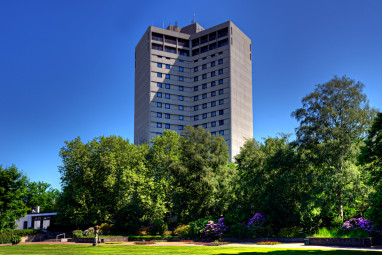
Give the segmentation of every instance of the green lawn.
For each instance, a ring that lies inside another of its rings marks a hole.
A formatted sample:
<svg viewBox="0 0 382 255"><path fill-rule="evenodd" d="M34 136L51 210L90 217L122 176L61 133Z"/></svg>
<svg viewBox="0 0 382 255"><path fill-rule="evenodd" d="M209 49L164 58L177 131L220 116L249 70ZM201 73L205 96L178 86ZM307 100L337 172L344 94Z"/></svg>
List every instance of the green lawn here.
<svg viewBox="0 0 382 255"><path fill-rule="evenodd" d="M361 251L328 250L289 249L269 248L259 248L213 247L183 247L177 246L173 247L133 246L114 246L112 245L93 247L89 245L16 245L14 246L6 246L0 247L0 254L13 255L18 254L27 255L31 254L35 255L72 254L130 254L139 255L143 254L147 255L156 254L193 254L197 255L206 254L236 254L247 255L254 254L259 255L263 254L272 255L288 255L286 254L299 255L307 254L314 255L318 255L322 254L329 255L345 255L349 254L353 255L358 254L375 254L381 255L381 252Z"/></svg>

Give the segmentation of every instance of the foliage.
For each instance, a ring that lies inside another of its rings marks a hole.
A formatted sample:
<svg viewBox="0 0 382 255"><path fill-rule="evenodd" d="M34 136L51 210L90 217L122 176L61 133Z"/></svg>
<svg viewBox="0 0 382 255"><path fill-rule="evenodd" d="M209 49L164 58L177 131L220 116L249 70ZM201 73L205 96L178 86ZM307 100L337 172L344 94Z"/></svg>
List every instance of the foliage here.
<svg viewBox="0 0 382 255"><path fill-rule="evenodd" d="M37 182L32 182L28 181L26 194L24 195L23 199L25 203L30 209L34 209L37 206L39 206L41 212L53 212L57 211L55 205L60 193L57 189L52 188L50 184L41 181Z"/></svg>
<svg viewBox="0 0 382 255"><path fill-rule="evenodd" d="M114 224L102 223L99 228L100 232L100 234L105 235L111 235L113 231Z"/></svg>
<svg viewBox="0 0 382 255"><path fill-rule="evenodd" d="M242 238L249 237L249 230L247 226L247 225L241 223L237 223L229 226L229 231L227 234L227 236L231 237Z"/></svg>
<svg viewBox="0 0 382 255"><path fill-rule="evenodd" d="M94 227L91 227L89 228L85 230L84 230L83 234L84 232L84 236L88 236L95 235L95 231Z"/></svg>
<svg viewBox="0 0 382 255"><path fill-rule="evenodd" d="M369 232L362 229L344 230L340 228L336 228L328 229L324 227L319 229L318 230L313 236L313 237L332 238L363 238L370 237L370 233Z"/></svg>
<svg viewBox="0 0 382 255"><path fill-rule="evenodd" d="M40 233L40 231L39 230L31 229L25 229L23 230L8 230L1 232L0 233L0 244L12 243L12 238L14 237L21 240L21 236L32 235Z"/></svg>
<svg viewBox="0 0 382 255"><path fill-rule="evenodd" d="M366 219L362 217L358 218L353 218L345 222L342 227L342 230L349 230L360 229L370 232L374 229L373 228L372 221Z"/></svg>
<svg viewBox="0 0 382 255"><path fill-rule="evenodd" d="M152 224L152 228L151 232L155 234L163 235L164 232L168 230L168 226L167 223L162 220L154 220Z"/></svg>
<svg viewBox="0 0 382 255"><path fill-rule="evenodd" d="M283 237L298 238L302 238L308 236L306 233L304 233L302 228L301 227L293 226L294 227L289 227L280 229L279 233L276 235L279 237Z"/></svg>
<svg viewBox="0 0 382 255"><path fill-rule="evenodd" d="M20 236L16 235L13 235L11 238L11 240L12 244L16 244L21 242L21 240L22 240Z"/></svg>
<svg viewBox="0 0 382 255"><path fill-rule="evenodd" d="M172 235L173 233L173 231L167 231L169 230L165 231L164 230L163 237L168 237Z"/></svg>
<svg viewBox="0 0 382 255"><path fill-rule="evenodd" d="M32 229L23 229L19 230L14 230L12 233L15 235L22 236L31 235L35 235L39 233L41 233L41 231L40 230Z"/></svg>
<svg viewBox="0 0 382 255"><path fill-rule="evenodd" d="M208 222L205 227L204 232L204 236L208 238L218 238L220 239L224 233L225 232L228 230L228 227L224 225L224 218L219 218L217 223L214 223L214 221L208 221Z"/></svg>
<svg viewBox="0 0 382 255"><path fill-rule="evenodd" d="M314 184L319 188L314 202L316 207L320 207L321 211L334 212L342 219L344 218L344 206L351 205L357 205L351 202L358 200L356 196L361 197L359 194L363 191L360 179L360 173L355 164L358 146L367 129L370 125L375 114L375 110L370 108L366 95L362 93L364 85L346 77L338 78L336 75L333 79L326 83L317 85L314 91L302 99L303 107L291 114L300 122L300 126L296 129L297 143L300 147L300 150L305 150L309 152L311 161L315 167L315 175L319 181ZM331 205L336 205L332 209ZM330 217L334 216L329 214Z"/></svg>
<svg viewBox="0 0 382 255"><path fill-rule="evenodd" d="M203 237L204 232L205 228L209 221L214 220L216 219L208 218L201 218L197 220L189 223L190 228L189 235L189 236L198 238Z"/></svg>
<svg viewBox="0 0 382 255"><path fill-rule="evenodd" d="M0 164L0 232L4 231L7 229L14 229L16 226L15 221L26 214L28 207L22 199L26 192L27 188L27 178L21 171L20 173L14 164L10 167L3 168Z"/></svg>
<svg viewBox="0 0 382 255"><path fill-rule="evenodd" d="M84 236L84 232L81 230L76 230L72 231L72 234L73 238L83 238Z"/></svg>
<svg viewBox="0 0 382 255"><path fill-rule="evenodd" d="M255 213L253 217L250 219L249 220L247 226L248 228L255 227L253 228L258 228L263 226L265 221L265 217L260 213Z"/></svg>
<svg viewBox="0 0 382 255"><path fill-rule="evenodd" d="M178 226L175 230L174 228L173 234L176 236L187 236L191 230L191 229L190 225L183 225L185 224Z"/></svg>

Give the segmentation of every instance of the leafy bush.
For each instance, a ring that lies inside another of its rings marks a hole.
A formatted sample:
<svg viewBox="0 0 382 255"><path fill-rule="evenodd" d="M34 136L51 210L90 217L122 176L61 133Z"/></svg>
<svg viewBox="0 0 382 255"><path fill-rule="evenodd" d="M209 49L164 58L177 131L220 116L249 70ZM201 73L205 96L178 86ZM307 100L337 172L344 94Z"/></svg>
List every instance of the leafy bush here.
<svg viewBox="0 0 382 255"><path fill-rule="evenodd" d="M295 227L282 228L277 235L279 237L287 237L298 238L302 238L307 236L307 234L303 233L303 229L299 227L293 226Z"/></svg>
<svg viewBox="0 0 382 255"><path fill-rule="evenodd" d="M171 231L164 231L163 236L166 237L170 236L174 233Z"/></svg>
<svg viewBox="0 0 382 255"><path fill-rule="evenodd" d="M265 237L271 235L265 229L263 226L264 226L265 220L265 216L264 216L260 213L255 213L255 214L248 222L247 226L251 235L255 237ZM268 230L270 230L269 227Z"/></svg>
<svg viewBox="0 0 382 255"><path fill-rule="evenodd" d="M14 234L11 238L12 245L13 244L15 244L20 243L22 239L21 240L21 236L15 235Z"/></svg>
<svg viewBox="0 0 382 255"><path fill-rule="evenodd" d="M345 222L342 226L342 230L347 230L360 229L370 232L374 229L373 228L372 221L366 219L362 217L358 218L353 218Z"/></svg>
<svg viewBox="0 0 382 255"><path fill-rule="evenodd" d="M30 229L25 229L21 230L8 230L1 233L0 234L0 244L12 243L12 237L17 236L16 238L20 237L20 241L21 240L21 236L38 234L38 233L42 232L40 230Z"/></svg>
<svg viewBox="0 0 382 255"><path fill-rule="evenodd" d="M85 236L88 236L96 234L95 233L95 231L94 227L91 227L87 229L83 232Z"/></svg>
<svg viewBox="0 0 382 255"><path fill-rule="evenodd" d="M104 235L108 235L112 234L112 229L113 231L114 224L102 223L100 226L99 231L100 229L100 234Z"/></svg>
<svg viewBox="0 0 382 255"><path fill-rule="evenodd" d="M12 233L10 232L3 232L1 233L0 234L0 244L4 244L11 243Z"/></svg>
<svg viewBox="0 0 382 255"><path fill-rule="evenodd" d="M152 228L151 233L156 234L162 235L164 232L168 230L168 226L167 223L166 223L162 220L155 220L152 224Z"/></svg>
<svg viewBox="0 0 382 255"><path fill-rule="evenodd" d="M84 234L82 230L76 230L72 231L73 238L83 238Z"/></svg>
<svg viewBox="0 0 382 255"><path fill-rule="evenodd" d="M363 238L370 237L370 233L367 231L363 229L358 228L350 230L346 230L339 228L328 229L326 228L321 228L312 236L314 237L333 238Z"/></svg>
<svg viewBox="0 0 382 255"><path fill-rule="evenodd" d="M190 233L191 229L190 225L181 225L177 227L173 232L174 235L177 236L186 236Z"/></svg>
<svg viewBox="0 0 382 255"><path fill-rule="evenodd" d="M203 237L205 228L209 221L214 220L216 219L208 218L201 218L197 220L189 223L190 229L189 236L194 237Z"/></svg>
<svg viewBox="0 0 382 255"><path fill-rule="evenodd" d="M231 225L229 229L229 233L227 234L228 236L241 238L248 237L249 235L249 230L247 226L245 224L237 223L238 224Z"/></svg>

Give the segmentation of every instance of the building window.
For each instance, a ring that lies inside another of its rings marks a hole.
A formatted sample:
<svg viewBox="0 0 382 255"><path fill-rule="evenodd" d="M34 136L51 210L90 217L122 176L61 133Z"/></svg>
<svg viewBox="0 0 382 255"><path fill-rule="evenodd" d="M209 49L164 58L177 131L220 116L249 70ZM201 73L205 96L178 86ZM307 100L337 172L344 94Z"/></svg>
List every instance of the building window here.
<svg viewBox="0 0 382 255"><path fill-rule="evenodd" d="M195 121L198 120L198 115L195 115L194 118Z"/></svg>
<svg viewBox="0 0 382 255"><path fill-rule="evenodd" d="M202 69L206 69L207 67L206 63L205 65L204 63L202 66Z"/></svg>
<svg viewBox="0 0 382 255"><path fill-rule="evenodd" d="M160 68L162 68L162 63L157 63L157 67Z"/></svg>
<svg viewBox="0 0 382 255"><path fill-rule="evenodd" d="M184 72L184 68L183 67L179 67L179 72Z"/></svg>
<svg viewBox="0 0 382 255"><path fill-rule="evenodd" d="M168 124L165 124L165 128L168 129L170 129L170 124L166 123Z"/></svg>
<svg viewBox="0 0 382 255"><path fill-rule="evenodd" d="M170 89L170 84L165 84L165 88L168 89Z"/></svg>
<svg viewBox="0 0 382 255"><path fill-rule="evenodd" d="M216 121L212 121L214 122L211 122L211 127L216 127Z"/></svg>
<svg viewBox="0 0 382 255"><path fill-rule="evenodd" d="M207 123L204 123L203 126L205 128L207 128Z"/></svg>
<svg viewBox="0 0 382 255"><path fill-rule="evenodd" d="M170 65L168 64L166 64L166 69L170 69Z"/></svg>
<svg viewBox="0 0 382 255"><path fill-rule="evenodd" d="M224 103L224 99L220 99L222 100L219 100L219 105L225 104Z"/></svg>
<svg viewBox="0 0 382 255"><path fill-rule="evenodd" d="M224 120L220 120L219 123L219 125L224 125Z"/></svg>
<svg viewBox="0 0 382 255"><path fill-rule="evenodd" d="M170 104L167 104L166 102L165 107L166 109L170 109Z"/></svg>
<svg viewBox="0 0 382 255"><path fill-rule="evenodd" d="M212 91L211 93L211 97L217 96L216 95L216 91Z"/></svg>
<svg viewBox="0 0 382 255"><path fill-rule="evenodd" d="M157 87L162 88L162 83L157 83Z"/></svg>
<svg viewBox="0 0 382 255"><path fill-rule="evenodd" d="M224 114L224 110L219 110L219 115L223 115Z"/></svg>
<svg viewBox="0 0 382 255"><path fill-rule="evenodd" d="M224 135L224 130L220 130L219 133L220 135Z"/></svg>
<svg viewBox="0 0 382 255"><path fill-rule="evenodd" d="M194 86L194 91L198 91L198 86Z"/></svg>
<svg viewBox="0 0 382 255"><path fill-rule="evenodd" d="M179 130L183 130L184 129L183 125L179 125Z"/></svg>
<svg viewBox="0 0 382 255"><path fill-rule="evenodd" d="M184 100L184 97L183 96L179 96L179 100L182 101Z"/></svg>
<svg viewBox="0 0 382 255"><path fill-rule="evenodd" d="M202 115L203 119L207 118L207 113L205 113Z"/></svg>
<svg viewBox="0 0 382 255"><path fill-rule="evenodd" d="M166 99L170 99L170 94L167 94L166 92L165 97Z"/></svg>
<svg viewBox="0 0 382 255"><path fill-rule="evenodd" d="M157 73L157 77L162 77L162 73Z"/></svg>
<svg viewBox="0 0 382 255"><path fill-rule="evenodd" d="M211 87L214 87L216 84L216 82L214 81L212 82L211 83Z"/></svg>
<svg viewBox="0 0 382 255"><path fill-rule="evenodd" d="M161 92L157 92L157 97L162 98L162 93Z"/></svg>
<svg viewBox="0 0 382 255"><path fill-rule="evenodd" d="M179 86L179 91L183 91L184 89L184 87L183 86Z"/></svg>
<svg viewBox="0 0 382 255"><path fill-rule="evenodd" d="M170 79L170 74L166 74L166 79Z"/></svg>
<svg viewBox="0 0 382 255"><path fill-rule="evenodd" d="M198 67L194 67L194 72L197 72L198 71Z"/></svg>
<svg viewBox="0 0 382 255"><path fill-rule="evenodd" d="M211 107L217 106L216 105L216 101L212 101L211 103Z"/></svg>
<svg viewBox="0 0 382 255"><path fill-rule="evenodd" d="M157 101L157 106L158 108L162 108L162 103L158 102Z"/></svg>
<svg viewBox="0 0 382 255"><path fill-rule="evenodd" d="M222 89L219 90L219 95L223 94L224 92L224 90Z"/></svg>
<svg viewBox="0 0 382 255"><path fill-rule="evenodd" d="M184 60L180 59L179 58L179 62L184 62Z"/></svg>
<svg viewBox="0 0 382 255"><path fill-rule="evenodd" d="M158 111L157 116L158 118L162 118L162 113L159 113Z"/></svg>
<svg viewBox="0 0 382 255"><path fill-rule="evenodd" d="M207 84L203 84L202 87L202 89L206 89L207 88Z"/></svg>
<svg viewBox="0 0 382 255"><path fill-rule="evenodd" d="M211 62L211 67L214 67L215 65L215 61Z"/></svg>
<svg viewBox="0 0 382 255"><path fill-rule="evenodd" d="M203 109L206 109L207 107L207 103L204 103L202 106Z"/></svg>
<svg viewBox="0 0 382 255"><path fill-rule="evenodd" d="M157 123L157 128L162 128L162 123Z"/></svg>
<svg viewBox="0 0 382 255"><path fill-rule="evenodd" d="M179 120L184 120L184 116L183 115L179 115Z"/></svg>
<svg viewBox="0 0 382 255"><path fill-rule="evenodd" d="M212 111L214 112L211 112L211 117L215 117L216 115L216 111Z"/></svg>
<svg viewBox="0 0 382 255"><path fill-rule="evenodd" d="M202 96L203 99L206 99L207 97L207 93L204 93Z"/></svg>
<svg viewBox="0 0 382 255"><path fill-rule="evenodd" d="M223 74L223 69L219 69L218 71L219 75L222 74Z"/></svg>
<svg viewBox="0 0 382 255"><path fill-rule="evenodd" d="M223 79L220 79L219 82L219 84L223 84Z"/></svg>
<svg viewBox="0 0 382 255"><path fill-rule="evenodd" d="M207 74L203 74L202 77L204 79L208 78L207 77Z"/></svg>
<svg viewBox="0 0 382 255"><path fill-rule="evenodd" d="M194 96L194 101L198 101L198 96Z"/></svg>
<svg viewBox="0 0 382 255"><path fill-rule="evenodd" d="M182 111L184 110L184 106L180 105L179 105L178 109Z"/></svg>
<svg viewBox="0 0 382 255"><path fill-rule="evenodd" d="M215 71L211 72L211 77L214 77L215 75Z"/></svg>
<svg viewBox="0 0 382 255"><path fill-rule="evenodd" d="M184 77L183 76L179 76L179 81L184 81Z"/></svg>
<svg viewBox="0 0 382 255"><path fill-rule="evenodd" d="M216 136L216 132L214 131L215 132L211 132L211 136L212 135Z"/></svg>
<svg viewBox="0 0 382 255"><path fill-rule="evenodd" d="M198 105L194 106L194 111L197 111L198 109Z"/></svg>
<svg viewBox="0 0 382 255"><path fill-rule="evenodd" d="M194 79L194 81L198 81L198 76L195 76Z"/></svg>
<svg viewBox="0 0 382 255"><path fill-rule="evenodd" d="M168 119L170 119L170 114L165 114L165 118Z"/></svg>
<svg viewBox="0 0 382 255"><path fill-rule="evenodd" d="M218 64L223 64L223 59L219 59L218 62Z"/></svg>
<svg viewBox="0 0 382 255"><path fill-rule="evenodd" d="M161 138L162 135L163 134L158 132L157 135L158 136L160 136Z"/></svg>

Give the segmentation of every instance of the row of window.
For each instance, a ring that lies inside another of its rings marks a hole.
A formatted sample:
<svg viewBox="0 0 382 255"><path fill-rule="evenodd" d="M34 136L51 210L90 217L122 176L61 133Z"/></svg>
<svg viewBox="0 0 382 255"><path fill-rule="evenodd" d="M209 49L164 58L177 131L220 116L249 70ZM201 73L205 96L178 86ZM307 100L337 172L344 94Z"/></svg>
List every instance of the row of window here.
<svg viewBox="0 0 382 255"><path fill-rule="evenodd" d="M162 118L163 116L167 119L171 119L171 115L166 113L164 114L160 112L157 112L157 118ZM218 112L214 111L210 113L211 118L212 117L215 117L217 113ZM207 115L209 114L205 113L200 116L204 119L205 119L209 116ZM178 115L178 119L180 120L184 120L184 115ZM224 110L220 110L218 111L219 115L224 115ZM199 115L195 115L194 118L194 120L198 120L199 119ZM224 120L223 122L222 126L224 124Z"/></svg>
<svg viewBox="0 0 382 255"><path fill-rule="evenodd" d="M184 128L184 126L183 125L179 125L178 128L179 130L183 130ZM224 135L224 130L220 130L219 133L219 135ZM210 133L212 134L210 135L212 135L216 136L217 134L218 133L214 131ZM159 132L158 131L157 135L160 136L163 134ZM198 125L194 126L197 127L197 126Z"/></svg>
<svg viewBox="0 0 382 255"><path fill-rule="evenodd" d="M165 103L157 102L157 108L162 108L163 106L164 105L166 109L171 109L171 105L169 103ZM213 101L209 103L211 107L215 107L217 105L217 101ZM201 109L206 109L208 107L207 103L205 103L201 105ZM178 110L184 111L184 106L182 105L178 105ZM224 99L221 99L218 101L219 105L223 105L224 103ZM197 106L194 106L194 111L200 110L199 109L199 105L195 105Z"/></svg>
<svg viewBox="0 0 382 255"><path fill-rule="evenodd" d="M163 83L159 83L158 81L157 86L157 87L162 88L163 87ZM172 88L171 87L171 85L169 84L165 84L165 88L168 89ZM184 87L182 86L178 86L179 91L184 91Z"/></svg>
<svg viewBox="0 0 382 255"><path fill-rule="evenodd" d="M207 69L207 64L203 64L201 67L202 67L202 70ZM216 63L217 62L213 61L211 63L210 61L210 66L213 67L214 67ZM223 64L223 59L219 59L218 62L219 66L221 64ZM199 69L199 67L194 67L194 72L197 72Z"/></svg>
<svg viewBox="0 0 382 255"><path fill-rule="evenodd" d="M184 67L179 66L179 72L184 72ZM157 63L157 67L160 68L162 68L163 64L161 63ZM167 64L165 64L166 69L170 69L171 67L171 65Z"/></svg>
<svg viewBox="0 0 382 255"><path fill-rule="evenodd" d="M158 82L157 85L158 88L162 88L163 87L163 83ZM171 85L167 83L166 82L165 87L166 89L170 89L171 87ZM219 79L218 82L219 86L220 85L224 83L223 79ZM212 81L211 83L211 87L217 86L216 85L216 81ZM207 83L201 85L202 89L206 89L207 87ZM182 86L178 86L179 91L184 91L184 87ZM194 91L198 91L199 90L199 86L194 86ZM220 94L220 91L219 92Z"/></svg>
<svg viewBox="0 0 382 255"><path fill-rule="evenodd" d="M156 95L158 98L162 98L163 94L162 92L157 92ZM167 93L164 93L166 99L171 99L171 94ZM211 97L213 97L217 95L217 91L213 91L209 93L211 93ZM218 92L219 96L220 95L224 94L224 90L222 89L221 88ZM203 100L207 98L207 93L205 93L201 95ZM178 98L180 101L184 101L184 96L179 95ZM198 101L199 99L199 95L195 96L194 97L194 101ZM165 84L168 85L170 84Z"/></svg>
<svg viewBox="0 0 382 255"><path fill-rule="evenodd" d="M215 73L217 72L213 71L212 70L210 78L211 77L213 77L217 74ZM218 72L219 76L221 74L223 74L223 69L219 69ZM198 81L199 79L199 77L197 76L194 77L194 82ZM203 74L202 77L202 79L206 79L207 78L207 74Z"/></svg>
<svg viewBox="0 0 382 255"><path fill-rule="evenodd" d="M162 128L164 126L165 129L170 129L171 127L172 126L168 123L163 123L157 122L156 125L157 128ZM210 123L210 127L215 127L217 126L217 122L215 121L214 121ZM184 128L184 125L178 125L178 129L181 130L185 129ZM224 125L224 120L219 120L219 126ZM204 123L203 125L202 123L203 128L208 128L208 123ZM222 129L223 133L219 133L222 135L224 135L224 132ZM197 128L197 125L196 126Z"/></svg>

